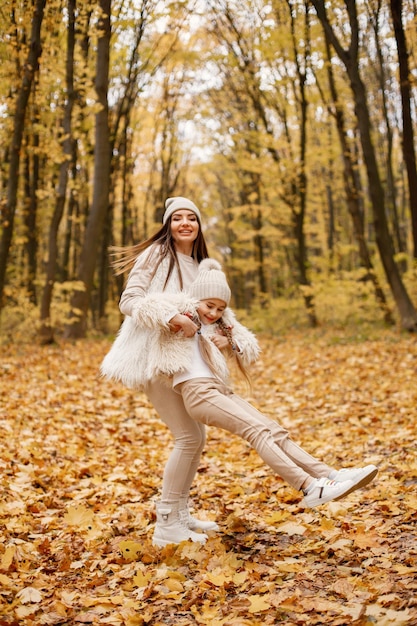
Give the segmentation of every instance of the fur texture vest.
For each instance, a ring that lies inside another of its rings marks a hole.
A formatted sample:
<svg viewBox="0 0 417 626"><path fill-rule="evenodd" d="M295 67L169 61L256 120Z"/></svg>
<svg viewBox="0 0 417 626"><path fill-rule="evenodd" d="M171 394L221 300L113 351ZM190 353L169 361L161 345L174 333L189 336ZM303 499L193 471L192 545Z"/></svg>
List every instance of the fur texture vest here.
<svg viewBox="0 0 417 626"><path fill-rule="evenodd" d="M169 330L168 321L172 316L173 308L179 313L195 314L199 303L183 293L177 294L162 292L152 292L139 299L133 308L132 315L126 317L112 346L101 365L101 374L107 378L121 382L128 387L142 389L146 387L146 383L161 376L169 384L173 374L187 369L191 366L193 338L187 338L180 332L174 333ZM228 326L232 327L233 338L239 347L241 359L246 367L258 358L260 350L255 335L236 320L235 313L228 307L223 314L223 319ZM217 376L226 383L229 374L226 356L213 345L212 356ZM206 328L205 336L216 333L216 324Z"/></svg>

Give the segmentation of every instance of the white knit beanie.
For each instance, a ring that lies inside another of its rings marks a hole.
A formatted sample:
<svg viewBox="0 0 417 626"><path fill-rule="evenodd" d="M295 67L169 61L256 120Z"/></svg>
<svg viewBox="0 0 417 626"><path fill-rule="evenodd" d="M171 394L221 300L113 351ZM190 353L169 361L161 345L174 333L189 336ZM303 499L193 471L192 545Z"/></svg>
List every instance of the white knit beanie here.
<svg viewBox="0 0 417 626"><path fill-rule="evenodd" d="M199 221L201 221L201 217L200 212L196 205L190 200L184 197L179 196L177 197L172 197L167 199L165 203L165 210L162 221L164 225L172 214L177 211L183 209L189 210L193 212L197 216Z"/></svg>
<svg viewBox="0 0 417 626"><path fill-rule="evenodd" d="M214 298L222 300L228 305L231 297L231 291L227 282L226 277L222 270L219 262L214 259L208 258L201 261L197 277L190 287L189 291L190 295L198 300Z"/></svg>

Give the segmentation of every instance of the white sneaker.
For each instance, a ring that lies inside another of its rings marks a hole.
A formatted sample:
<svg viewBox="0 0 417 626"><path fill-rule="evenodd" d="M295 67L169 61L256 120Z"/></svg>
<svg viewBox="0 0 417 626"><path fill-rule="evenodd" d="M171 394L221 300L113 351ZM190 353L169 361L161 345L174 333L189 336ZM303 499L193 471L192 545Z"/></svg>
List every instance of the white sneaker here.
<svg viewBox="0 0 417 626"><path fill-rule="evenodd" d="M338 483L348 480L352 481L353 485L349 493L357 489L364 487L374 479L378 472L377 466L369 465L362 468L347 468L336 471L330 475L330 479Z"/></svg>
<svg viewBox="0 0 417 626"><path fill-rule="evenodd" d="M305 507L311 508L333 500L338 500L354 489L352 480L348 480L341 482L336 482L330 479L322 477L323 478L315 479L313 482L305 492L305 495L301 504Z"/></svg>

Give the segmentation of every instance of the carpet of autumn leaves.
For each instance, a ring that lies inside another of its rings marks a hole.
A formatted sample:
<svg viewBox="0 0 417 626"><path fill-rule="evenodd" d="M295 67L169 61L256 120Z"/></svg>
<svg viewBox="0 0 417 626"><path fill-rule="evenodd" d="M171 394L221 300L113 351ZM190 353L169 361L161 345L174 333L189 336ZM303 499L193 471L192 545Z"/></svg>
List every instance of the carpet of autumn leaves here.
<svg viewBox="0 0 417 626"><path fill-rule="evenodd" d="M169 434L143 395L99 379L98 366L110 344L105 340L93 340L42 347L35 345L3 346L0 367L1 487L0 510L0 625L31 624L193 625L236 626L284 623L290 625L386 625L417 624L417 464L416 439L417 413L417 342L414 336L382 331L377 339L352 341L342 336L294 333L278 338L261 338L262 358L254 369L251 401L267 414L279 420L306 449L336 467L375 463L381 470L373 484L341 501L313 510L302 509L300 494L273 475L246 443L222 431L210 428L206 448L192 494L195 511L219 523L220 529L204 546L188 543L161 549L153 548L154 502L158 497L163 468L171 443Z"/></svg>

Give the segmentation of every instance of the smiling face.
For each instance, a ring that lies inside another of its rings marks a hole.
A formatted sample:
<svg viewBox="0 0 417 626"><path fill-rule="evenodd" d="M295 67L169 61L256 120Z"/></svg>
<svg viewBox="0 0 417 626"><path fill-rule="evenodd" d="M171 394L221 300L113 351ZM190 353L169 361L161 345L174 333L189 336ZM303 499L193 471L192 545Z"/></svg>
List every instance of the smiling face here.
<svg viewBox="0 0 417 626"><path fill-rule="evenodd" d="M186 209L180 209L172 214L170 223L171 233L175 244L176 250L185 254L191 254L192 252L194 242L198 235L200 228L197 217L194 212Z"/></svg>
<svg viewBox="0 0 417 626"><path fill-rule="evenodd" d="M199 316L202 324L212 324L218 321L222 316L227 305L223 300L215 298L208 299L200 300L197 310Z"/></svg>

